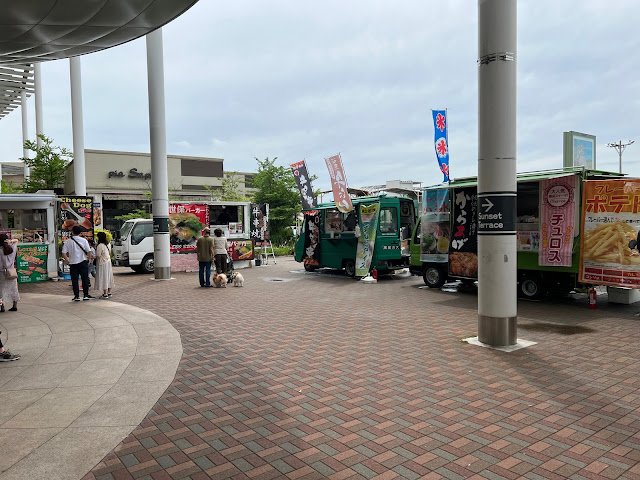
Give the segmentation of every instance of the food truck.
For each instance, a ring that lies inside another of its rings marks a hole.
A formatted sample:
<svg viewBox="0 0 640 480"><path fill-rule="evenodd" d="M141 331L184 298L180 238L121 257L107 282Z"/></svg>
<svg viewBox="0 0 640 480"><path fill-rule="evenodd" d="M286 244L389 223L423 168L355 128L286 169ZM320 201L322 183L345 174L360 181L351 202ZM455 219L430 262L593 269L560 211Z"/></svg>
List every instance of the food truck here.
<svg viewBox="0 0 640 480"><path fill-rule="evenodd" d="M624 179L622 174L586 169L582 167L571 167L558 170L523 173L517 175L517 206L516 216L518 291L520 296L532 299L542 298L547 292L567 293L579 286L601 284L625 286L632 283L631 277L637 275L640 288L640 255L628 246L628 242L634 239L640 226L640 219L637 214L640 207L640 194L634 197L635 187L640 192L638 180ZM458 179L447 185L428 187L424 190L421 216L411 238L411 260L410 271L415 275L421 275L426 285L437 289L450 279L471 282L477 280L478 259L477 254L477 235L478 221L492 221L489 203L479 203L477 192L477 177ZM637 261L636 273L621 273L618 263L630 265ZM615 245L605 244L605 228L618 239ZM616 224L615 230L605 225ZM619 278L612 280L614 271Z"/></svg>
<svg viewBox="0 0 640 480"><path fill-rule="evenodd" d="M170 248L172 253L192 253L196 251L196 242L205 226L209 226L213 235L214 229L220 229L228 240L229 254L233 260L249 260L253 258L253 243L250 237L250 202L222 202L190 203L170 202L169 207ZM127 266L139 273L149 274L154 272L153 220L149 218L138 218L125 221L114 241L114 265L119 266Z"/></svg>
<svg viewBox="0 0 640 480"><path fill-rule="evenodd" d="M391 272L408 267L410 259L409 237L416 223L418 206L416 201L408 197L388 196L383 194L378 196L359 197L351 199L354 206L352 211L344 213L337 209L335 202L320 204L317 208L303 211L304 219L301 233L295 245L295 260L304 264L305 270L311 271L324 267L336 269L344 269L348 276L364 276L356 273L357 250L360 237L365 234L361 208L378 204L374 214L377 225L374 236L372 255L369 269L375 268L381 273Z"/></svg>

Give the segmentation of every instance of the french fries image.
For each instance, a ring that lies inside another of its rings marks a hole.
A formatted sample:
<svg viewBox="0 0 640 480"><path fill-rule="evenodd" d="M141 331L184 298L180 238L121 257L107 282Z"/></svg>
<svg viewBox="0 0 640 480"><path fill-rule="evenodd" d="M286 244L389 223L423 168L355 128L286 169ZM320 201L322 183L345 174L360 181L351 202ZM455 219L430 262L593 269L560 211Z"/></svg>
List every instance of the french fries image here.
<svg viewBox="0 0 640 480"><path fill-rule="evenodd" d="M584 233L584 259L590 261L597 263L615 263L623 265L640 265L640 256L637 251L631 250L628 245L630 241L635 239L637 235L636 229L624 222L614 222L606 224L599 224L596 228Z"/></svg>

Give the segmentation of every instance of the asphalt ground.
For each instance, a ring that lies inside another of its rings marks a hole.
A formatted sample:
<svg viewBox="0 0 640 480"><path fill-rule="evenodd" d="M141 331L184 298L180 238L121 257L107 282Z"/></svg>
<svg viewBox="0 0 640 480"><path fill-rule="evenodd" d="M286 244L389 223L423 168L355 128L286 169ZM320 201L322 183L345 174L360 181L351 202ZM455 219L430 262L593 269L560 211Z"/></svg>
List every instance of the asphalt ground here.
<svg viewBox="0 0 640 480"><path fill-rule="evenodd" d="M276 478L306 479L397 478L513 478L640 479L640 305L608 304L605 295L598 297L598 309L588 309L585 295L518 304L518 337L536 344L510 353L471 345L461 340L477 334L477 294L473 289L457 292L426 289L419 277L402 276L382 277L377 284L367 285L335 272L306 274L293 259L280 257L276 264L243 270L244 288L199 288L197 273L175 273L172 281L155 281L150 277L117 268L114 300L151 311L169 321L181 335L183 354L174 381L139 426L83 478L88 479L141 479ZM68 281L22 286L20 291L61 295L72 296Z"/></svg>

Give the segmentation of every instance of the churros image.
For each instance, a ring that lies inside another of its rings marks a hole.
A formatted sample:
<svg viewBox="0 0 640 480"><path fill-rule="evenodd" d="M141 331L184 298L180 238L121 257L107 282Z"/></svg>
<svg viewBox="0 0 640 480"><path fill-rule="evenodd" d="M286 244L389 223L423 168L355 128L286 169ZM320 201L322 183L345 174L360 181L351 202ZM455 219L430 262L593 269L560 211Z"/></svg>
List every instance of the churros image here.
<svg viewBox="0 0 640 480"><path fill-rule="evenodd" d="M32 275L33 272L29 270L18 270L18 273L21 275L28 276Z"/></svg>
<svg viewBox="0 0 640 480"><path fill-rule="evenodd" d="M600 224L595 228L584 233L584 250L583 257L585 260L597 263L614 263L624 265L640 265L640 256L637 252L630 249L628 245L630 240L634 240L638 234L632 226L624 222L612 222L614 223Z"/></svg>
<svg viewBox="0 0 640 480"><path fill-rule="evenodd" d="M39 273L44 274L48 273L47 270L41 267L37 267L36 266L35 271Z"/></svg>
<svg viewBox="0 0 640 480"><path fill-rule="evenodd" d="M31 256L27 255L25 255L21 258L26 261L33 264L38 265L42 265L45 261L44 259Z"/></svg>

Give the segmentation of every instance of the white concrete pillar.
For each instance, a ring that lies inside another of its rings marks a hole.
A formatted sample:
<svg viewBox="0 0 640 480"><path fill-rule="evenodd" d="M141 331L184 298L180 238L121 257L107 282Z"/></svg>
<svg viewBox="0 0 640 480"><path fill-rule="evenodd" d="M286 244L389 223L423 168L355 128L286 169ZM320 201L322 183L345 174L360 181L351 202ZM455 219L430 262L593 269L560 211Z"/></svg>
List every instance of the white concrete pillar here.
<svg viewBox="0 0 640 480"><path fill-rule="evenodd" d="M517 341L517 262L515 222L517 189L516 174L516 89L517 8L516 0L478 0L479 13L478 60L479 101L478 154L478 341L494 346L516 345Z"/></svg>
<svg viewBox="0 0 640 480"><path fill-rule="evenodd" d="M74 190L76 195L81 196L86 196L86 179L85 166L84 143L83 120L82 94L81 73L81 60L79 56L69 58L70 66L70 76L72 121L73 143L73 151L74 157L73 161L74 171Z"/></svg>
<svg viewBox="0 0 640 480"><path fill-rule="evenodd" d="M150 141L152 184L152 205L154 236L154 271L156 280L167 280L171 278L169 230L168 176L166 146L166 131L164 85L163 51L162 30L158 29L146 35L149 108Z"/></svg>
<svg viewBox="0 0 640 480"><path fill-rule="evenodd" d="M40 63L34 63L34 83L35 93L34 95L35 99L36 121L36 136L44 133L43 126L42 92L41 75L41 67ZM37 137L37 146L40 147L44 144L41 139Z"/></svg>
<svg viewBox="0 0 640 480"><path fill-rule="evenodd" d="M23 90L21 93L21 103L22 125L22 131L23 153L23 158L29 158L29 150L24 146L26 141L28 140L28 121L27 100L27 96L26 91ZM26 163L24 165L24 180L28 179L30 175L30 169Z"/></svg>

